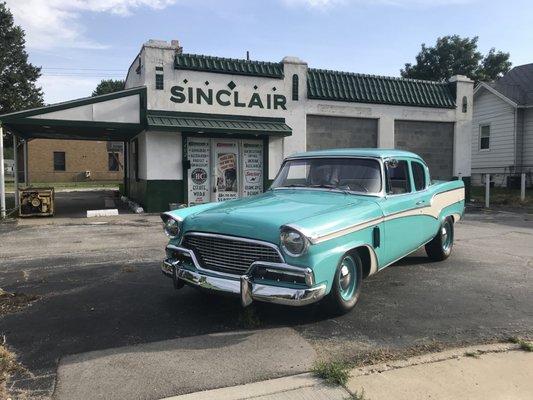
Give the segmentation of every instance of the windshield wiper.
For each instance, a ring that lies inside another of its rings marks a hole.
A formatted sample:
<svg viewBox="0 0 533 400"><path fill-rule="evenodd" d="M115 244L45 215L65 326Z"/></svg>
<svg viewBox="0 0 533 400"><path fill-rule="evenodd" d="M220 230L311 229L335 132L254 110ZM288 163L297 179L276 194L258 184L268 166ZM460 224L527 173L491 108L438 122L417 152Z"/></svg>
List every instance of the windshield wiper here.
<svg viewBox="0 0 533 400"><path fill-rule="evenodd" d="M309 187L316 188L336 189L338 189L338 187L334 185L328 184L315 184L313 185L309 185Z"/></svg>

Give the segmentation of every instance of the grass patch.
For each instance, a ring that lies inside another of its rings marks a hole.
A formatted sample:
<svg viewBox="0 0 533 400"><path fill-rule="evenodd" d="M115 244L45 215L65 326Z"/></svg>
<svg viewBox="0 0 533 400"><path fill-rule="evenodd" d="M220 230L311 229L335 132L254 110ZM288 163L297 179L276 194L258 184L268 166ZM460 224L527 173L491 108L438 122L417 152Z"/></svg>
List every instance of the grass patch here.
<svg viewBox="0 0 533 400"><path fill-rule="evenodd" d="M520 195L520 189L510 189L499 187L490 188L490 204L496 206L520 207L533 208L533 189L526 190L525 200L521 202ZM471 188L471 198L474 202L484 204L485 198L485 188L477 186Z"/></svg>
<svg viewBox="0 0 533 400"><path fill-rule="evenodd" d="M351 367L349 363L340 361L330 361L328 362L317 362L314 366L312 370L313 374L318 377L324 380L327 384L334 385L345 385L350 377L349 371Z"/></svg>
<svg viewBox="0 0 533 400"><path fill-rule="evenodd" d="M529 352L533 352L533 342L525 340L520 338L514 337L513 337L508 340L512 343L518 344L522 350Z"/></svg>
<svg viewBox="0 0 533 400"><path fill-rule="evenodd" d="M13 293L7 292L0 288L0 316L20 311L27 306L38 299L40 297L33 295L28 295L20 293Z"/></svg>
<svg viewBox="0 0 533 400"><path fill-rule="evenodd" d="M38 182L30 182L30 186L35 187L53 187L57 190L66 189L90 189L95 188L114 189L118 189L121 182L123 181L85 181L81 182L44 182L46 183ZM6 183L6 190L10 191L14 190L14 183ZM25 185L21 183L20 187L25 187Z"/></svg>
<svg viewBox="0 0 533 400"><path fill-rule="evenodd" d="M6 385L7 381L12 374L19 371L23 371L24 369L16 360L16 356L12 352L8 350L5 344L5 340L4 337L0 343L0 398L8 400L9 396Z"/></svg>
<svg viewBox="0 0 533 400"><path fill-rule="evenodd" d="M255 329L259 328L262 324L262 322L259 316L256 308L252 305L244 308L240 311L238 319L238 324L241 328L246 329Z"/></svg>

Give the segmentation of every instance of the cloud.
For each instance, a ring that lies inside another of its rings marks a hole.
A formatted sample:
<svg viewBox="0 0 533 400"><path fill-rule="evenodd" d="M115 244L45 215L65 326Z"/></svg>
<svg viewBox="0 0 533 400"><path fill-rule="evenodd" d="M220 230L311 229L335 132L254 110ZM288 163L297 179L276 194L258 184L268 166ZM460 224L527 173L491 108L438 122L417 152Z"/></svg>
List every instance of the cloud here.
<svg viewBox="0 0 533 400"><path fill-rule="evenodd" d="M86 12L93 13L106 13L124 17L130 15L137 9L141 8L162 9L175 3L176 0L6 0L14 16L16 23L22 26L26 33L27 48L42 50L48 50L58 48L101 49L106 48L106 45L96 42L87 37L86 28L82 20L82 13Z"/></svg>
<svg viewBox="0 0 533 400"><path fill-rule="evenodd" d="M325 10L337 6L349 4L361 4L368 5L406 7L428 7L446 5L452 5L469 3L475 0L280 0L286 5L292 7L304 6L313 9Z"/></svg>
<svg viewBox="0 0 533 400"><path fill-rule="evenodd" d="M38 79L37 84L42 87L45 95L45 103L50 104L90 96L101 79L94 77L81 77L47 76L42 76Z"/></svg>

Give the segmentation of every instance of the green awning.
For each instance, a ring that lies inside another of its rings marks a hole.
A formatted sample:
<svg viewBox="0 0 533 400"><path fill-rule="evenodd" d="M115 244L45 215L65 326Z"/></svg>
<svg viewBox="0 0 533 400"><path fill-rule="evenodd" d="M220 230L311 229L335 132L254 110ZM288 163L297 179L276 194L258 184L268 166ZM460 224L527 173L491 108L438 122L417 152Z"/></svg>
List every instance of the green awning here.
<svg viewBox="0 0 533 400"><path fill-rule="evenodd" d="M177 113L166 112L162 113L158 112L148 112L147 117L147 123L149 128L156 129L200 133L210 133L247 134L273 136L291 136L292 130L284 121L284 119L274 118L259 118L236 116L232 115Z"/></svg>

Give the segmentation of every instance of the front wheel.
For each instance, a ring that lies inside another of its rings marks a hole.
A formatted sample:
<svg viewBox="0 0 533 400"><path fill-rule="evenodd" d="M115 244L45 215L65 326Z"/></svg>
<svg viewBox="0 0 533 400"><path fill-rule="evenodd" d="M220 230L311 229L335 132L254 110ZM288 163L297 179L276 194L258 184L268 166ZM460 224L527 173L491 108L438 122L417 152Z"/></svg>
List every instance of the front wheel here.
<svg viewBox="0 0 533 400"><path fill-rule="evenodd" d="M446 218L448 219L444 220L437 234L430 242L425 245L426 252L430 259L437 261L442 261L446 259L450 256L453 247L454 235L454 231L453 220L450 218Z"/></svg>
<svg viewBox="0 0 533 400"><path fill-rule="evenodd" d="M344 314L351 310L356 304L360 296L362 279L362 261L356 252L351 254L345 254L341 259L335 272L333 281L332 288L326 299L326 305L331 313L338 315Z"/></svg>

